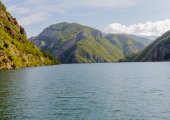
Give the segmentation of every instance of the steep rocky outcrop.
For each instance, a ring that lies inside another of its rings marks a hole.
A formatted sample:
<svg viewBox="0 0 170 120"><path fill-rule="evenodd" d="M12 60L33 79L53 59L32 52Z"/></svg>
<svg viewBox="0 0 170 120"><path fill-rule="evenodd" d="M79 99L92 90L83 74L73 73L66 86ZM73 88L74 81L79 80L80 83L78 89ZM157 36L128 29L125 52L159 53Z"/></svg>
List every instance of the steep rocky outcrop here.
<svg viewBox="0 0 170 120"><path fill-rule="evenodd" d="M7 69L24 67L31 66L47 65L54 64L56 63L54 59L46 53L44 54L40 51L38 47L37 47L32 43L28 40L27 40L24 28L20 26L15 18L10 15L10 13L8 13L4 5L0 2L0 69Z"/></svg>

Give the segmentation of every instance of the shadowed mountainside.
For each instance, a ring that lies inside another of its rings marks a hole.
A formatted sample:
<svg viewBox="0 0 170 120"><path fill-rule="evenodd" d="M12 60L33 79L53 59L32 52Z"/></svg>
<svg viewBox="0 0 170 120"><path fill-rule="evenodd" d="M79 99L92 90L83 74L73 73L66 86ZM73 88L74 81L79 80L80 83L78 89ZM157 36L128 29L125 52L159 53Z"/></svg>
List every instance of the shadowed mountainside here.
<svg viewBox="0 0 170 120"><path fill-rule="evenodd" d="M167 32L157 39L152 43L145 49L141 52L140 52L137 54L133 55L130 57L126 59L126 61L139 62L145 62L160 61L170 61L170 31Z"/></svg>

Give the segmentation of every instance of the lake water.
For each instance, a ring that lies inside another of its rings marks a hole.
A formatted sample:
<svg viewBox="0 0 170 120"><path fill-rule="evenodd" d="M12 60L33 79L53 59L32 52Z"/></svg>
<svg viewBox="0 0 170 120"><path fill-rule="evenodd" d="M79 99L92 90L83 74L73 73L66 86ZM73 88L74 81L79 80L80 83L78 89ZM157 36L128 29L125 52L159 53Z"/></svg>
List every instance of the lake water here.
<svg viewBox="0 0 170 120"><path fill-rule="evenodd" d="M170 63L121 63L99 64L83 64L63 65L22 69L5 71L0 71L0 120L166 120L170 119Z"/></svg>

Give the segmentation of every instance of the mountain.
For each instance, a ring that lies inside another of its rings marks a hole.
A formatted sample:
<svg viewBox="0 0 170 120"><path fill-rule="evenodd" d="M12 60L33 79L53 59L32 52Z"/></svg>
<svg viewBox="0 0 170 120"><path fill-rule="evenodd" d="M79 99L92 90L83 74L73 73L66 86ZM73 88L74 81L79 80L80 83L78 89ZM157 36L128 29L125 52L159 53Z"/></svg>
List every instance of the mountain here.
<svg viewBox="0 0 170 120"><path fill-rule="evenodd" d="M103 34L99 31L95 29L85 26L80 25L75 23L61 23L53 25L52 25L46 28L40 35L36 37L32 40L41 50L50 52L51 53L58 59L63 63L84 63L105 62L113 62L117 61L122 58L123 58L123 54L119 48L111 44L108 40L104 38Z"/></svg>
<svg viewBox="0 0 170 120"><path fill-rule="evenodd" d="M161 36L147 36L141 35L137 35L138 37L145 38L150 40L153 41L159 37ZM136 36L136 35L135 35L135 36Z"/></svg>
<svg viewBox="0 0 170 120"><path fill-rule="evenodd" d="M141 52L135 55L134 55L128 59L126 60L129 61L144 62L150 61L148 62L155 61L170 61L170 31L167 32L160 37L158 38L145 49Z"/></svg>
<svg viewBox="0 0 170 120"><path fill-rule="evenodd" d="M150 40L148 39L147 39L140 37L130 35L124 34L109 34L105 36L110 42L123 50L124 55L128 55L134 53L136 53L145 49L145 47L149 45L150 44Z"/></svg>
<svg viewBox="0 0 170 120"><path fill-rule="evenodd" d="M125 55L138 52L144 49L145 47L146 46L124 35L106 35L104 34L100 31L90 27L81 25L76 23L68 23L64 22L64 23L55 24L50 26L46 28L36 37L32 37L30 40L36 44L42 51L46 51L52 53L55 58L60 60L63 63L85 63L104 62L116 62L123 58L124 58Z"/></svg>
<svg viewBox="0 0 170 120"><path fill-rule="evenodd" d="M8 13L4 5L0 2L0 69L5 69L18 68L22 67L33 66L46 65L55 64L56 62L49 54L45 53L44 54L40 51L38 47L37 47L32 43L28 40L27 40L24 28L23 28L18 24L17 20L10 15L10 13Z"/></svg>
<svg viewBox="0 0 170 120"><path fill-rule="evenodd" d="M137 42L138 42L142 43L145 47L152 43L156 38L154 39L150 37L142 36L132 35L128 35L128 37L129 37Z"/></svg>

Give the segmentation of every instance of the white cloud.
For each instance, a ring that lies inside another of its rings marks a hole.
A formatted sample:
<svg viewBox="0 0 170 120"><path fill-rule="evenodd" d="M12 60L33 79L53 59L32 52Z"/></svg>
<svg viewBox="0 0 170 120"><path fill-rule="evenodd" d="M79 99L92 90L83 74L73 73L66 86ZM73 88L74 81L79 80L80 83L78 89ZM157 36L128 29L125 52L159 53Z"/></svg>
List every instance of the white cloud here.
<svg viewBox="0 0 170 120"><path fill-rule="evenodd" d="M44 13L35 13L35 14L28 16L22 18L18 20L21 25L30 25L34 23L39 22L46 20L46 16L45 18L46 14Z"/></svg>
<svg viewBox="0 0 170 120"><path fill-rule="evenodd" d="M20 14L25 14L30 12L30 10L28 8L18 7L15 5L11 6L8 8L8 11L13 13Z"/></svg>
<svg viewBox="0 0 170 120"><path fill-rule="evenodd" d="M119 23L113 23L107 26L104 31L108 33L120 33L131 34L138 35L153 36L159 36L166 32L166 31L170 30L170 19L167 19L165 20L153 22L149 21L145 23L142 23L130 25L123 25Z"/></svg>

